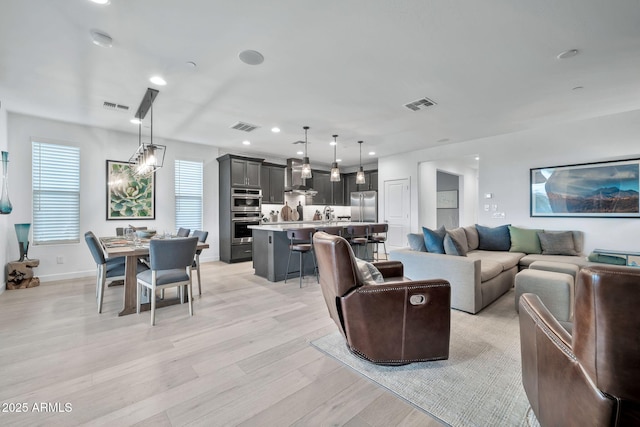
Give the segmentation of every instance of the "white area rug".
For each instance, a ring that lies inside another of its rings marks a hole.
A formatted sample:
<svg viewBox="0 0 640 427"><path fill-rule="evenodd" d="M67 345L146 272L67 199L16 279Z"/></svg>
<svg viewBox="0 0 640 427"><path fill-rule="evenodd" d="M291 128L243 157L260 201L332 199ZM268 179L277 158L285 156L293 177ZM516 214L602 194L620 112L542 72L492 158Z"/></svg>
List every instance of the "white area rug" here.
<svg viewBox="0 0 640 427"><path fill-rule="evenodd" d="M356 357L347 348L344 340L338 331L312 342L314 346L411 403L420 409L453 426L538 426L527 400L521 381L519 330L518 318L514 308L514 294L512 290L475 316L452 309L450 353L449 360L431 362L415 363L398 367L378 366Z"/></svg>

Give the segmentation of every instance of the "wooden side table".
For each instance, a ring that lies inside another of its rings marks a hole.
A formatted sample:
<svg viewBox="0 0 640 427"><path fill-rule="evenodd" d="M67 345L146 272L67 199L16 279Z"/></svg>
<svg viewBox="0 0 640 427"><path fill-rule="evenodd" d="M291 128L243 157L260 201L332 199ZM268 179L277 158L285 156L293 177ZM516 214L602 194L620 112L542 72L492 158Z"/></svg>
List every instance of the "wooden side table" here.
<svg viewBox="0 0 640 427"><path fill-rule="evenodd" d="M28 259L24 261L13 261L7 263L7 284L6 288L9 290L36 287L40 285L40 281L38 277L34 277L33 267L39 267L39 259Z"/></svg>

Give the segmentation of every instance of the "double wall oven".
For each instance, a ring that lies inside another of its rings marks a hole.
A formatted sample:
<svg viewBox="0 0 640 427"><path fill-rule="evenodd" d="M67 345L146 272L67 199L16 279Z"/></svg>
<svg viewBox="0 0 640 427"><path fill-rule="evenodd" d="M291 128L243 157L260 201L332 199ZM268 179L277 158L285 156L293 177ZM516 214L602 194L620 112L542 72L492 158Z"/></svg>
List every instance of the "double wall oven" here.
<svg viewBox="0 0 640 427"><path fill-rule="evenodd" d="M237 188L235 187L231 189L231 218L232 244L240 244L252 242L252 230L248 227L252 225L259 225L261 217L261 209L262 189Z"/></svg>

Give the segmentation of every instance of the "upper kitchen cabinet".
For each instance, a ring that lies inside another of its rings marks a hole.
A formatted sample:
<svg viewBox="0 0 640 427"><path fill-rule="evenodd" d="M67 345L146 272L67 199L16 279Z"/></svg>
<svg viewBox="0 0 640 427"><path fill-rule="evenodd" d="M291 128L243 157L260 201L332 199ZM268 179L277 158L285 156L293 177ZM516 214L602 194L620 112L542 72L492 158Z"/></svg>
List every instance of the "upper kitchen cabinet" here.
<svg viewBox="0 0 640 427"><path fill-rule="evenodd" d="M377 191L378 189L378 170L374 170L370 171L365 171L365 184L356 185L356 173L343 174L344 186L344 203L346 206L350 205L350 196L351 192L358 191L368 191L372 190Z"/></svg>
<svg viewBox="0 0 640 427"><path fill-rule="evenodd" d="M261 184L263 197L262 202L269 204L284 204L285 176L285 166L263 163L261 169Z"/></svg>
<svg viewBox="0 0 640 427"><path fill-rule="evenodd" d="M344 205L344 177L341 177L341 180L337 182L331 182L332 186L332 205Z"/></svg>
<svg viewBox="0 0 640 427"><path fill-rule="evenodd" d="M231 179L231 187L238 187L261 188L261 169L262 159L247 158L229 155L227 155L220 157L223 158L229 156Z"/></svg>
<svg viewBox="0 0 640 427"><path fill-rule="evenodd" d="M318 193L313 196L313 205L330 205L332 202L332 188L330 178L330 173L328 172L313 170L313 176L311 180L307 180L307 185L311 184L311 187Z"/></svg>

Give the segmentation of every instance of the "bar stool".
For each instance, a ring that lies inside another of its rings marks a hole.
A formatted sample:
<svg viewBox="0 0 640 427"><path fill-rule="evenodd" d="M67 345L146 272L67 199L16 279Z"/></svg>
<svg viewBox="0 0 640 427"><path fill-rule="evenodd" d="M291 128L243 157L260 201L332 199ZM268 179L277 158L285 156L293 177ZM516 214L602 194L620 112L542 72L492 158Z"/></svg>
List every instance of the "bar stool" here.
<svg viewBox="0 0 640 427"><path fill-rule="evenodd" d="M348 240L352 247L355 247L357 251L357 257L361 259L370 260L372 259L369 256L368 248L370 229L370 225L351 225L347 227L347 233L349 236ZM365 259L360 256L360 247L364 247L365 251Z"/></svg>
<svg viewBox="0 0 640 427"><path fill-rule="evenodd" d="M342 236L344 227L338 226L321 226L323 227L318 227L317 226L316 231L322 231L326 233L331 235Z"/></svg>
<svg viewBox="0 0 640 427"><path fill-rule="evenodd" d="M379 245L383 244L384 251L385 255L385 259L388 260L388 255L386 249L386 244L388 228L388 223L381 223L377 224L372 224L370 227L369 243L375 246L373 252L375 256L376 261L379 261Z"/></svg>
<svg viewBox="0 0 640 427"><path fill-rule="evenodd" d="M312 238L315 228L298 228L300 229L287 230L287 236L290 241L288 262L285 277L285 283L290 273L295 273L289 271L289 267L292 253L297 252L300 258L299 265L299 271L300 289L302 285L302 279L304 275L303 260L304 254L310 253L313 261L316 278L319 284L316 264Z"/></svg>

